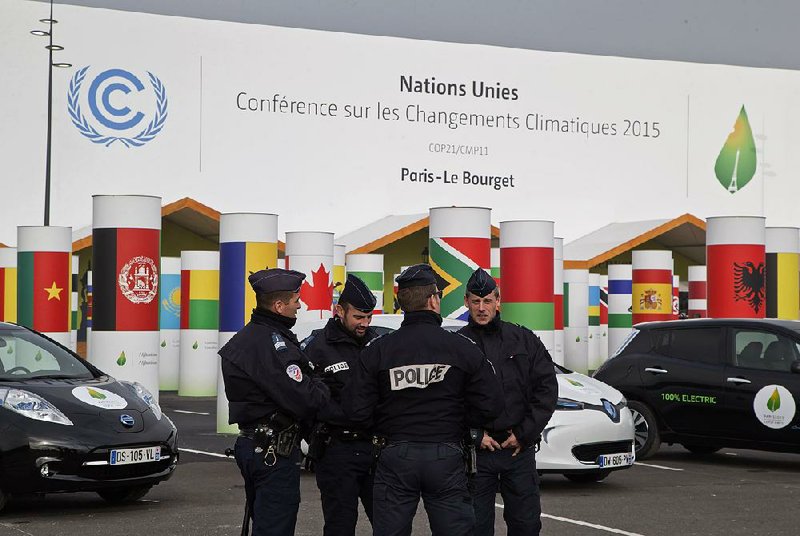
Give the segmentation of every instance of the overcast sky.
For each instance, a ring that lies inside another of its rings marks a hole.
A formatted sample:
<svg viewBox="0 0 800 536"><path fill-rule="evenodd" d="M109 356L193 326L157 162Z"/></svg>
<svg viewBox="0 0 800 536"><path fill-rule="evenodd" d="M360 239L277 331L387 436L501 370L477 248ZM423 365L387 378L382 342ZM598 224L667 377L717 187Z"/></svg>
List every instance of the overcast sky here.
<svg viewBox="0 0 800 536"><path fill-rule="evenodd" d="M800 2L795 0L427 0L74 0L70 4L261 24L467 43L476 43L541 50L764 67L800 69L799 38Z"/></svg>

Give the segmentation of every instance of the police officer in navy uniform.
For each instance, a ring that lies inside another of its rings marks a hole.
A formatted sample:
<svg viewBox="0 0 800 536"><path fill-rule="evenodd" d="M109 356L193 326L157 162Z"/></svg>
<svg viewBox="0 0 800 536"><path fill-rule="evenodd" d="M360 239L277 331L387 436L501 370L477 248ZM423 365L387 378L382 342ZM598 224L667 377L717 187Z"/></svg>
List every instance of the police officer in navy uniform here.
<svg viewBox="0 0 800 536"><path fill-rule="evenodd" d="M558 389L554 366L550 355L538 337L527 328L501 320L499 311L500 295L495 281L483 269L477 269L467 283L465 300L470 316L468 325L458 331L475 341L492 363L503 388L505 408L501 415L484 428L477 456L477 473L471 481L476 518L476 536L494 535L495 499L498 488L502 495L504 507L503 512L509 536L538 535L541 529L541 509L534 453L541 434L554 411L558 395Z"/></svg>
<svg viewBox="0 0 800 536"><path fill-rule="evenodd" d="M329 390L322 382L311 377L307 361L292 330L299 307L299 288L306 276L299 272L275 268L259 271L249 276L249 281L256 294L256 306L249 322L219 351L226 394L229 401L229 422L239 424L240 434L235 445L235 457L245 482L248 509L252 518L253 536L272 535L290 535L294 533L300 498L299 438L297 428L300 420L313 419L318 410L328 403Z"/></svg>
<svg viewBox="0 0 800 536"><path fill-rule="evenodd" d="M424 502L433 536L472 535L475 519L468 488L461 442L468 426L485 426L502 412L502 393L491 365L474 343L465 337L442 329L440 311L441 295L437 288L434 272L428 264L418 264L407 269L397 278L399 302L405 314L401 328L372 341L360 356L358 366L343 395L343 406L349 417L357 420L374 419L374 432L387 440L377 463L373 493L373 527L375 536L410 535L420 495Z"/></svg>
<svg viewBox="0 0 800 536"><path fill-rule="evenodd" d="M317 420L325 425L314 438L314 442L323 441L325 446L314 466L317 484L320 490L324 519L324 536L354 536L357 522L359 497L370 522L372 518L372 494L373 480L371 470L373 448L369 422L349 419L343 414L340 404L342 390L351 377L361 351L377 334L369 325L377 302L375 296L360 278L350 273L335 309L335 316L329 320L323 329L315 331L301 344L314 367L314 375L321 378L331 390L331 403L317 415Z"/></svg>

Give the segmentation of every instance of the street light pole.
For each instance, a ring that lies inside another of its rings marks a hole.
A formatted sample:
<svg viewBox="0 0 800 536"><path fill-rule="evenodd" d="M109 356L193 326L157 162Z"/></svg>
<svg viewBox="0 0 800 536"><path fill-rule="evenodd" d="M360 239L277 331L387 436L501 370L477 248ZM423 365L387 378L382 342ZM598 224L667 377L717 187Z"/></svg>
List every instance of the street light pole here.
<svg viewBox="0 0 800 536"><path fill-rule="evenodd" d="M53 52L63 50L62 46L53 43L53 25L58 22L53 17L53 0L50 0L50 16L46 19L40 19L40 22L50 25L48 31L40 30L32 30L31 34L38 36L49 36L49 44L45 47L48 51L48 84L47 107L47 131L46 154L45 187L44 212L44 225L49 227L50 221L50 201L51 179L51 156L52 134L52 97L53 75L53 67L63 68L72 66L71 64L62 62L56 63L53 62Z"/></svg>
<svg viewBox="0 0 800 536"><path fill-rule="evenodd" d="M47 114L47 129L45 185L44 214L44 226L49 226L50 222L50 197L51 175L51 151L52 129L52 87L53 65L53 0L50 0L49 29L48 64L48 91Z"/></svg>

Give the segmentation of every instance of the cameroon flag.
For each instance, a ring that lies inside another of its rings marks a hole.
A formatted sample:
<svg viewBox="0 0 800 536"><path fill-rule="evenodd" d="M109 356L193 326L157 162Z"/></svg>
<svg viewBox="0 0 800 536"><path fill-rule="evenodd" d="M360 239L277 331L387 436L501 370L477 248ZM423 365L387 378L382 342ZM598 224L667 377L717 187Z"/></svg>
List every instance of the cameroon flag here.
<svg viewBox="0 0 800 536"><path fill-rule="evenodd" d="M18 303L18 323L38 331L48 333L59 333L68 332L71 310L71 254L67 252L18 251L17 283Z"/></svg>

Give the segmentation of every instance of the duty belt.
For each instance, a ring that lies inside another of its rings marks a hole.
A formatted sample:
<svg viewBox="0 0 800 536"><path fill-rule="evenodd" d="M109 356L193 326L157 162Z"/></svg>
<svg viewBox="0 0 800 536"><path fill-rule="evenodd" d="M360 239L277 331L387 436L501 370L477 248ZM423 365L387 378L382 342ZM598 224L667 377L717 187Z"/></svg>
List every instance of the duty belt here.
<svg viewBox="0 0 800 536"><path fill-rule="evenodd" d="M350 430L334 428L330 430L330 436L342 442L361 441L372 441L373 435L367 432L359 430Z"/></svg>

